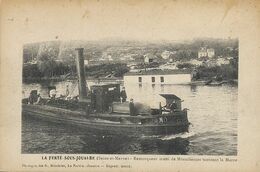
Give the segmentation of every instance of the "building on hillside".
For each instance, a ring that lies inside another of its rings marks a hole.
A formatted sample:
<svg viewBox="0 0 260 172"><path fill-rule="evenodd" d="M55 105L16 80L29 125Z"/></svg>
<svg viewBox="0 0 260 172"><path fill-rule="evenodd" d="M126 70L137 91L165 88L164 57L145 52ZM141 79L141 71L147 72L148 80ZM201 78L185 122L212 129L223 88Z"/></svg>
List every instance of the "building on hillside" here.
<svg viewBox="0 0 260 172"><path fill-rule="evenodd" d="M198 58L207 57L207 51L206 47L201 47L201 48L198 52Z"/></svg>
<svg viewBox="0 0 260 172"><path fill-rule="evenodd" d="M213 48L209 48L208 50L207 48L207 55L210 59L211 58L215 56L215 52Z"/></svg>
<svg viewBox="0 0 260 172"><path fill-rule="evenodd" d="M127 84L189 84L191 81L191 71L187 70L157 70L155 71L151 70L153 71L148 71L130 72L125 74L124 77L124 83Z"/></svg>
<svg viewBox="0 0 260 172"><path fill-rule="evenodd" d="M216 62L216 63L218 66L225 65L230 63L230 60L223 58L218 58Z"/></svg>
<svg viewBox="0 0 260 172"><path fill-rule="evenodd" d="M203 61L195 59L192 59L192 61L191 59L189 63L195 66L199 66L202 65Z"/></svg>
<svg viewBox="0 0 260 172"><path fill-rule="evenodd" d="M144 62L147 63L157 62L157 57L155 55L151 54L148 54L144 55Z"/></svg>
<svg viewBox="0 0 260 172"><path fill-rule="evenodd" d="M213 48L206 49L208 48L204 47L201 47L199 51L198 52L198 58L208 57L211 58L215 56L215 52Z"/></svg>

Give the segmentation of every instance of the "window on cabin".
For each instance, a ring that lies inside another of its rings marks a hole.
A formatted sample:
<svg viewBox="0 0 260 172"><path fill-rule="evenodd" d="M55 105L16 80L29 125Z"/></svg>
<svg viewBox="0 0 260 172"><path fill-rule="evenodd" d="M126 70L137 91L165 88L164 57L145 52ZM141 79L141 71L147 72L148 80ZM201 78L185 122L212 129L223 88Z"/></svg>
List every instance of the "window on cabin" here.
<svg viewBox="0 0 260 172"><path fill-rule="evenodd" d="M164 82L164 77L160 77L160 81L163 82Z"/></svg>
<svg viewBox="0 0 260 172"><path fill-rule="evenodd" d="M152 82L155 82L155 77L150 78L152 79Z"/></svg>
<svg viewBox="0 0 260 172"><path fill-rule="evenodd" d="M141 82L142 82L142 77L138 77L138 81Z"/></svg>

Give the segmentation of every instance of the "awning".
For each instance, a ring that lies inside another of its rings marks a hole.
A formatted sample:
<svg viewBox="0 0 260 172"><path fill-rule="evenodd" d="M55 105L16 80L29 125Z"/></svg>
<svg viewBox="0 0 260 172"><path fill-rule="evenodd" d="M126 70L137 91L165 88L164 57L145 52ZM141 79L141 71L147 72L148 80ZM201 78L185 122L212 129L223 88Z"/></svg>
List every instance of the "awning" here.
<svg viewBox="0 0 260 172"><path fill-rule="evenodd" d="M160 94L160 96L164 97L166 99L172 99L177 100L181 100L179 97L173 94Z"/></svg>

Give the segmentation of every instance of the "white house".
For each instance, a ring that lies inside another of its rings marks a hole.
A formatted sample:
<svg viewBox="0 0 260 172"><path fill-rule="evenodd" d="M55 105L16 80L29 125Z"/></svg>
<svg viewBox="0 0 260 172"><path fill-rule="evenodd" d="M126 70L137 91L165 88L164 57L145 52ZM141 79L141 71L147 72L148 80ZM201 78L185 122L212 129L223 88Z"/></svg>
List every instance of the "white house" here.
<svg viewBox="0 0 260 172"><path fill-rule="evenodd" d="M189 63L196 66L199 66L203 64L203 61L195 60L197 59L192 59L192 61L191 59Z"/></svg>
<svg viewBox="0 0 260 172"><path fill-rule="evenodd" d="M199 51L198 52L198 58L207 57L211 58L215 56L215 52L213 48L206 49L208 48L204 47L201 47Z"/></svg>
<svg viewBox="0 0 260 172"><path fill-rule="evenodd" d="M217 58L216 64L220 66L221 65L229 64L231 62L227 59L223 58L219 58L218 60Z"/></svg>
<svg viewBox="0 0 260 172"><path fill-rule="evenodd" d="M210 59L211 58L215 56L215 52L213 48L209 48L208 50L207 48L207 55Z"/></svg>
<svg viewBox="0 0 260 172"><path fill-rule="evenodd" d="M206 47L201 47L201 48L198 52L198 58L207 57L207 51Z"/></svg>
<svg viewBox="0 0 260 172"><path fill-rule="evenodd" d="M186 70L172 70L166 71L160 70L158 71L150 71L134 72L128 73L124 75L124 83L127 84L187 84L191 82L191 72Z"/></svg>
<svg viewBox="0 0 260 172"><path fill-rule="evenodd" d="M149 53L149 54L144 55L144 61L145 63L149 63L156 62L157 61L157 57L154 55Z"/></svg>

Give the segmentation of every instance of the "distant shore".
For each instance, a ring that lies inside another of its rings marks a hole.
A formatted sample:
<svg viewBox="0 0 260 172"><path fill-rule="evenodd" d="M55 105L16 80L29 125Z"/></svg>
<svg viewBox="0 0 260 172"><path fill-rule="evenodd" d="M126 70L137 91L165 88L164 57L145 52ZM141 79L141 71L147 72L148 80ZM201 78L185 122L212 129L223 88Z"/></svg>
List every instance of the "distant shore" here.
<svg viewBox="0 0 260 172"><path fill-rule="evenodd" d="M23 78L23 83L33 83L50 82L60 82L64 81L77 80L77 79L76 75L75 77L69 77L65 78L59 77L44 77L38 78L40 77L35 77ZM100 82L105 81L109 82L110 81L123 81L123 78L122 77L106 78L87 77L86 80L94 81L98 82L99 80Z"/></svg>
<svg viewBox="0 0 260 172"><path fill-rule="evenodd" d="M213 80L209 78L205 78L205 79L196 80L192 80L190 83L184 84L180 84L183 85L202 86L204 85L207 86L218 86L225 85L225 84L237 86L238 84L238 80L236 79L231 79L219 81ZM77 79L77 77L72 77L64 79L65 78L57 77L48 78L44 77L46 78L29 78L23 79L23 83L29 84L32 83L44 83L53 82L72 81L76 81ZM122 77L114 78L99 78L90 77L86 78L86 80L94 82L114 82L123 83L124 81Z"/></svg>

